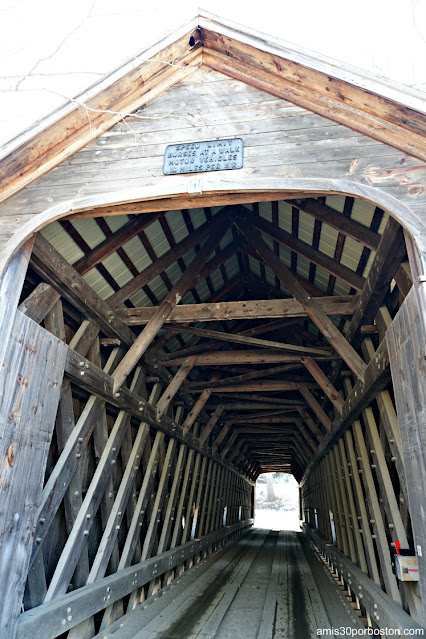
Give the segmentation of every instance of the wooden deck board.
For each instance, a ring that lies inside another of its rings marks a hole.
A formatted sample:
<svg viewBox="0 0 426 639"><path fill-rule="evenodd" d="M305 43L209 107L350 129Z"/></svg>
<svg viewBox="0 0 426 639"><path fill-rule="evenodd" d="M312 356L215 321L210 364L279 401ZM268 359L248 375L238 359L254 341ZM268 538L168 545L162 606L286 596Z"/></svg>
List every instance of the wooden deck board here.
<svg viewBox="0 0 426 639"><path fill-rule="evenodd" d="M237 541L188 571L149 603L145 602L103 632L94 639L196 639L280 639L286 637L304 638L316 635L317 629L336 627L336 624L355 627L361 623L351 612L349 604L316 555L307 540L302 540L303 535L290 531L273 531L254 529Z"/></svg>

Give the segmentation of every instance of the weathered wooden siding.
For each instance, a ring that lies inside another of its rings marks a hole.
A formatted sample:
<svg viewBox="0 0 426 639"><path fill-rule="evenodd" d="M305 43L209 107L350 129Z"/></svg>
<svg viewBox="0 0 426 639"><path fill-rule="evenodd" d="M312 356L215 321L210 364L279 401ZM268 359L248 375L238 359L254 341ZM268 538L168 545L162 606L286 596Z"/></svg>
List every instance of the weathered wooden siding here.
<svg viewBox="0 0 426 639"><path fill-rule="evenodd" d="M22 191L0 207L0 240L2 244L31 217L58 203L83 197L123 191L139 187L158 189L176 184L176 192L182 192L182 183L188 187L194 176L162 176L163 153L167 144L225 137L242 136L245 146L244 169L208 175L209 184L216 179L218 188L225 188L228 182L238 182L240 191L252 187L264 178L281 180L304 179L307 190L311 189L313 180L343 180L362 193L362 187L370 187L395 198L414 211L415 215L403 221L416 235L420 233L424 218L423 207L426 200L426 165L390 147L308 111L211 70L200 68L156 99L133 117L125 119L47 175ZM204 175L197 174L196 178L202 186ZM335 182L337 192L340 186Z"/></svg>
<svg viewBox="0 0 426 639"><path fill-rule="evenodd" d="M419 564L420 587L423 599L426 600L426 520L425 505L426 483L426 371L425 362L426 354L425 311L417 291L413 288L391 325L388 331L387 336L395 396L399 419L406 480L409 487L408 496L411 518L413 523L414 541Z"/></svg>
<svg viewBox="0 0 426 639"><path fill-rule="evenodd" d="M29 566L37 508L39 504L47 460L61 388L67 346L18 310L10 334L5 336L3 331L1 335L3 344L0 373L0 408L1 420L0 457L1 461L0 478L0 489L2 493L2 506L0 514L0 537L1 561L0 570L2 575L0 627L9 636L14 636Z"/></svg>

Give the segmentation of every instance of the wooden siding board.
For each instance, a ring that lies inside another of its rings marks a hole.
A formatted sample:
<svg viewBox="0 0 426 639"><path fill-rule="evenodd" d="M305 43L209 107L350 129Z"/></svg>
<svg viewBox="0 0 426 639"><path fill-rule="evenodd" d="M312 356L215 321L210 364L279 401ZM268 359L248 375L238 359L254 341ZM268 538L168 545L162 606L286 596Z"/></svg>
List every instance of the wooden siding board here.
<svg viewBox="0 0 426 639"><path fill-rule="evenodd" d="M0 368L0 408L3 424L0 446L1 466L1 518L0 522L1 574L8 577L2 579L1 592L2 608L0 623L3 632L12 639L15 635L29 564L38 505L40 501L43 480L59 397L67 349L66 345L17 310L10 336L5 345L2 360L5 364Z"/></svg>
<svg viewBox="0 0 426 639"><path fill-rule="evenodd" d="M420 588L423 601L423 614L426 619L426 545L426 524L424 502L426 490L426 401L425 380L426 376L425 357L425 341L426 337L424 321L425 310L414 286L413 287L388 330L386 336L389 352L398 418L400 426L403 456L408 493L408 498L416 550L419 566Z"/></svg>

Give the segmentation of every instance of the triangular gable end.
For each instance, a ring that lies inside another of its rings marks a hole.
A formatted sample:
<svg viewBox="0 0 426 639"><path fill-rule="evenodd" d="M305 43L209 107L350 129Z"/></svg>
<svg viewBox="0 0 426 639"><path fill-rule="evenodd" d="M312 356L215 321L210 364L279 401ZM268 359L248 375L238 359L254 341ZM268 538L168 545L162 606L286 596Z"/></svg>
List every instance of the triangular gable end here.
<svg viewBox="0 0 426 639"><path fill-rule="evenodd" d="M2 202L68 158L123 119L123 113L133 113L197 70L201 65L292 103L393 147L419 159L426 159L424 148L424 116L421 110L421 94L391 82L378 80L370 75L290 47L285 43L269 40L266 36L224 21L220 18L205 14L200 16L168 38L147 50L135 59L6 147L0 167L2 187L0 194Z"/></svg>

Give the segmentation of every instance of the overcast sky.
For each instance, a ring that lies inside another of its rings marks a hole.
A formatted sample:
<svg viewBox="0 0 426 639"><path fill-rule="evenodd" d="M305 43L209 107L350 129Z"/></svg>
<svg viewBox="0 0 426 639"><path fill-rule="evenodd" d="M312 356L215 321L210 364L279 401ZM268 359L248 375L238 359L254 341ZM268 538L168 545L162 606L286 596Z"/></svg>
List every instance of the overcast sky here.
<svg viewBox="0 0 426 639"><path fill-rule="evenodd" d="M63 104L66 97L73 97L156 41L197 14L199 2L189 0L159 0L150 4L144 0L0 0L0 143L12 138ZM300 46L426 92L426 0L260 0L203 0L202 7L208 11Z"/></svg>

